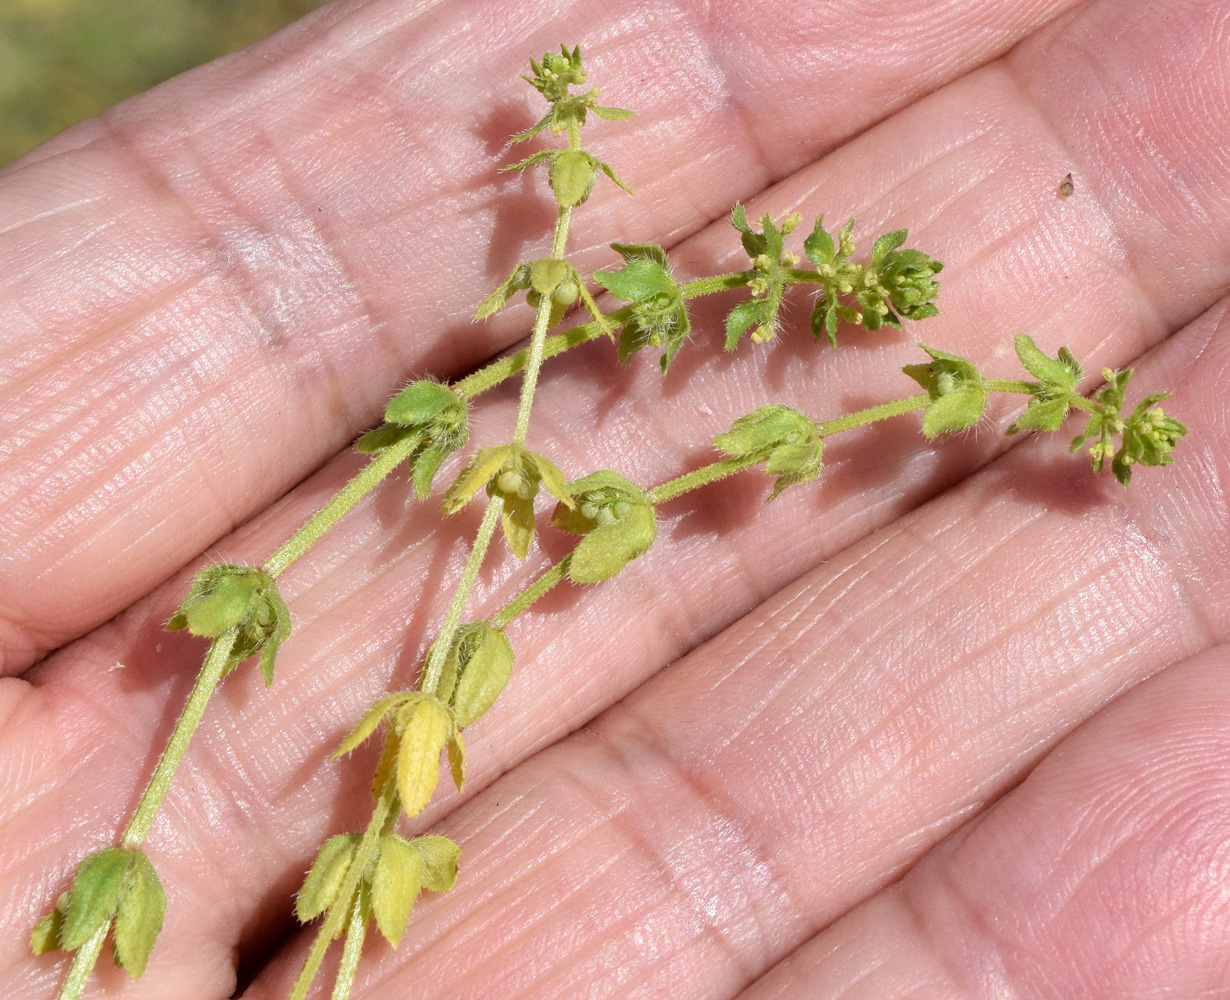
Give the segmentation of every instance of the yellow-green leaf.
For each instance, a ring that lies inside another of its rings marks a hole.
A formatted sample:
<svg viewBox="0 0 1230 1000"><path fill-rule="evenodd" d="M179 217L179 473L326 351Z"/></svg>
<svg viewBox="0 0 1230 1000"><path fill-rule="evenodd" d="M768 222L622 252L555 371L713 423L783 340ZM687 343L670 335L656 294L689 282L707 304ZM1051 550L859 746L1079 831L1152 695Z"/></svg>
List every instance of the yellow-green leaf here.
<svg viewBox="0 0 1230 1000"><path fill-rule="evenodd" d="M377 927L392 947L398 947L413 906L421 888L423 867L422 855L403 838L395 834L388 834L381 838L379 854L372 881L371 900Z"/></svg>
<svg viewBox="0 0 1230 1000"><path fill-rule="evenodd" d="M483 449L474 456L446 492L443 502L443 509L446 514L455 513L463 508L499 472L512 451L512 445L499 445Z"/></svg>
<svg viewBox="0 0 1230 1000"><path fill-rule="evenodd" d="M457 730L450 739L447 746L449 763L451 776L459 793L462 791L465 779L466 757L464 742L461 732Z"/></svg>
<svg viewBox="0 0 1230 1000"><path fill-rule="evenodd" d="M114 926L114 955L116 963L127 971L131 978L138 978L144 973L148 958L163 925L166 907L166 896L154 868L143 853L133 851L127 888L120 898Z"/></svg>
<svg viewBox="0 0 1230 1000"><path fill-rule="evenodd" d="M38 955L58 949L61 945L61 937L65 913L68 903L69 893L62 893L54 909L39 921L34 927L31 937L31 949L34 954Z"/></svg>
<svg viewBox="0 0 1230 1000"><path fill-rule="evenodd" d="M68 904L61 934L62 945L67 950L77 950L101 927L111 920L117 909L127 881L131 863L130 851L112 847L101 850L83 860L79 866L70 891Z"/></svg>
<svg viewBox="0 0 1230 1000"><path fill-rule="evenodd" d="M449 737L452 723L448 710L435 698L421 693L407 702L399 712L398 723L400 744L397 767L397 784L405 814L412 817L422 811L430 801L439 778L440 756Z"/></svg>
<svg viewBox="0 0 1230 1000"><path fill-rule="evenodd" d="M456 880L460 849L457 844L442 836L430 835L416 838L409 843L420 853L423 864L422 885L433 892L445 892L452 889Z"/></svg>
<svg viewBox="0 0 1230 1000"><path fill-rule="evenodd" d="M330 757L335 760L351 752L370 737L385 716L391 710L408 697L403 691L384 696L374 704L347 736Z"/></svg>
<svg viewBox="0 0 1230 1000"><path fill-rule="evenodd" d="M567 507L571 508L575 506L567 481L559 469L548 459L540 455L531 453L531 458L539 473L542 483L553 496Z"/></svg>
<svg viewBox="0 0 1230 1000"><path fill-rule="evenodd" d="M503 632L482 622L474 628L482 630L475 644L472 639L465 646L474 650L460 667L459 677L453 693L452 703L458 728L468 726L486 713L506 685L511 673L514 657L512 648Z"/></svg>
<svg viewBox="0 0 1230 1000"><path fill-rule="evenodd" d="M502 524L504 535L511 550L518 559L526 558L531 547L535 531L533 497L525 498L510 494L505 496L503 501Z"/></svg>
<svg viewBox="0 0 1230 1000"><path fill-rule="evenodd" d="M303 924L311 921L331 906L337 898L350 866L354 859L360 837L352 834L342 834L330 838L322 847L300 890L296 903L296 915Z"/></svg>

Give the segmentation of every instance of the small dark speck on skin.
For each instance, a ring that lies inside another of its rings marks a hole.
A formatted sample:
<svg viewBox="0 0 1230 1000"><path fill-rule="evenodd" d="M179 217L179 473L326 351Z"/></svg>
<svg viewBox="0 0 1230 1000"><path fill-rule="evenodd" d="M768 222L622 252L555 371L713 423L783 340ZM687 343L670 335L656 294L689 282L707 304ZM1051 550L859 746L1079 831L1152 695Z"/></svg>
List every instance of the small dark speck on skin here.
<svg viewBox="0 0 1230 1000"><path fill-rule="evenodd" d="M1063 179L1060 184L1058 190L1059 195L1065 198L1071 196L1074 192L1074 187L1073 176L1070 171Z"/></svg>

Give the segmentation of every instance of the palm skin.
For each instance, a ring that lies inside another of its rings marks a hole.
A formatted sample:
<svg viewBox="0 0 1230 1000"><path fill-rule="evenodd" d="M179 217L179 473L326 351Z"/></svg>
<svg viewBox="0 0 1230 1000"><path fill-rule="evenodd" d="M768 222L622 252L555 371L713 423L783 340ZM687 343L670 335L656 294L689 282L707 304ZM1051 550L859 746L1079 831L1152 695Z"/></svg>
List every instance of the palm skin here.
<svg viewBox="0 0 1230 1000"><path fill-rule="evenodd" d="M262 45L174 81L56 139L0 174L3 328L0 661L0 996L54 997L64 957L28 957L27 935L86 853L115 840L191 683L204 644L160 629L202 560L259 562L362 463L346 446L410 374L457 375L526 334L526 311L470 328L472 307L522 257L538 256L553 214L537 183L495 177L506 137L542 113L517 77L529 54L579 41L606 103L636 107L638 119L590 128L587 141L639 194L602 188L576 216L574 259L584 271L612 263L608 238L662 242L685 277L735 265L738 243L722 216L736 199L762 211L858 216L863 240L896 225L946 263L938 317L899 334L844 331L840 350L812 346L801 299L779 344L723 356L715 304L664 380L648 354L621 370L601 343L547 368L529 438L572 476L607 465L649 484L708 460L711 437L763 401L786 401L819 418L915 391L899 372L921 338L1013 378L1012 333L1071 348L1088 367L1136 365L1139 390L1174 388L1170 409L1192 429L1170 470L1144 470L1126 493L1055 439L1005 439L988 427L931 447L910 418L832 442L820 482L761 506L770 482L750 474L674 503L653 550L609 584L555 594L511 629L519 667L498 706L469 732L471 770L464 798L444 793L408 829L438 828L463 846L462 879L450 895L421 901L399 952L371 940L355 997L894 998L1230 996L1230 714L1225 340L1223 296L1230 281L1229 7L1193 1L1028 2L706 6L425 4L370 0L335 4ZM192 999L283 996L306 947L289 902L321 841L366 822L374 746L332 765L324 757L379 693L411 682L477 516L438 520L399 479L358 509L283 578L296 626L270 693L250 668L233 675L211 705L147 845L171 898L167 923L143 980L100 965L98 995ZM500 606L548 556L519 569L492 558L474 599L476 616ZM472 440L495 442L511 423L515 386L483 402Z"/></svg>

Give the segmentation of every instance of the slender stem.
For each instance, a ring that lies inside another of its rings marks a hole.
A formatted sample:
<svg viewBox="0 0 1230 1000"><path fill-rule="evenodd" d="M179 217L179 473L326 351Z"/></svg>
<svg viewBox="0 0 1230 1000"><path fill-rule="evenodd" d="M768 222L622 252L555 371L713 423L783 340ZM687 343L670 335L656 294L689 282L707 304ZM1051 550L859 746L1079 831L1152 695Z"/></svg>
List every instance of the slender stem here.
<svg viewBox="0 0 1230 1000"><path fill-rule="evenodd" d="M419 689L426 693L434 694L469 594L477 578L482 562L494 533L503 502L500 498L492 497L489 502L468 557L466 565L443 622L438 637L431 647Z"/></svg>
<svg viewBox="0 0 1230 1000"><path fill-rule="evenodd" d="M514 354L495 361L454 384L453 390L463 398L470 399L498 385L511 376L525 370L529 349L525 348ZM572 348L596 339L604 334L600 325L594 319L580 325L550 336L545 341L543 352L543 361L552 358ZM629 304L603 316L608 325L614 327L622 326L633 315L633 305Z"/></svg>
<svg viewBox="0 0 1230 1000"><path fill-rule="evenodd" d="M127 849L137 849L143 842L168 790L175 773L200 722L209 699L220 681L229 663L230 654L237 638L238 628L231 628L212 641L194 686L147 786L129 823L122 836L122 846Z"/></svg>
<svg viewBox="0 0 1230 1000"><path fill-rule="evenodd" d="M304 1000L330 945L350 916L352 907L358 903L359 884L364 872L374 853L395 795L395 781L392 775L377 800L375 808L337 895L320 927L287 1000Z"/></svg>
<svg viewBox="0 0 1230 1000"><path fill-rule="evenodd" d="M528 429L530 412L544 355L546 335L553 303L550 296L544 296L539 305L528 351L513 441L519 445L524 445ZM551 257L555 259L562 259L571 217L571 206L561 206L558 213Z"/></svg>
<svg viewBox="0 0 1230 1000"><path fill-rule="evenodd" d="M99 956L111 926L111 921L106 921L86 940L76 952L68 973L58 995L57 1000L78 1000L83 992Z"/></svg>
<svg viewBox="0 0 1230 1000"><path fill-rule="evenodd" d="M728 273L703 277L686 283L680 287L683 298L690 299L704 296L721 291L745 286L760 273L753 270Z"/></svg>
<svg viewBox="0 0 1230 1000"><path fill-rule="evenodd" d="M492 627L503 629L512 621L564 579L567 574L572 555L569 553L541 574L503 607L491 620Z"/></svg>
<svg viewBox="0 0 1230 1000"><path fill-rule="evenodd" d="M272 555L264 562L263 569L272 577L277 577L283 572L369 492L411 455L422 441L417 435L409 435L402 440L383 450L346 484Z"/></svg>
<svg viewBox="0 0 1230 1000"><path fill-rule="evenodd" d="M924 393L893 401L850 413L838 418L817 424L817 431L821 437L825 437L881 420L887 419L926 407L931 401L929 394Z"/></svg>
<svg viewBox="0 0 1230 1000"><path fill-rule="evenodd" d="M675 498L691 490L734 474L755 465L764 460L762 456L746 456L721 460L699 468L668 481L646 491L646 497L652 504L658 504Z"/></svg>
<svg viewBox="0 0 1230 1000"><path fill-rule="evenodd" d="M1039 384L1035 382L1001 379L983 379L983 385L989 391L1032 395L1038 390Z"/></svg>
<svg viewBox="0 0 1230 1000"><path fill-rule="evenodd" d="M362 899L363 891L360 887L359 895L351 909L349 922L347 926L340 965L335 979L332 1000L348 1000L353 986L367 930L367 921Z"/></svg>
<svg viewBox="0 0 1230 1000"><path fill-rule="evenodd" d="M1074 395L1069 397L1068 402L1071 407L1095 415L1104 413L1101 405L1082 396Z"/></svg>

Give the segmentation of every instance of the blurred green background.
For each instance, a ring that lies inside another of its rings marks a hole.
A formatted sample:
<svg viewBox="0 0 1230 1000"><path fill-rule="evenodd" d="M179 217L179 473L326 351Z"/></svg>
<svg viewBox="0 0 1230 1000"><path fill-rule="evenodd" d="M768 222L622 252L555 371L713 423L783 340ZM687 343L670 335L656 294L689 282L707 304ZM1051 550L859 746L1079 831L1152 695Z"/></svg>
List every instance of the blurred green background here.
<svg viewBox="0 0 1230 1000"><path fill-rule="evenodd" d="M167 78L257 40L321 5L326 0L0 0L0 166L61 130Z"/></svg>

